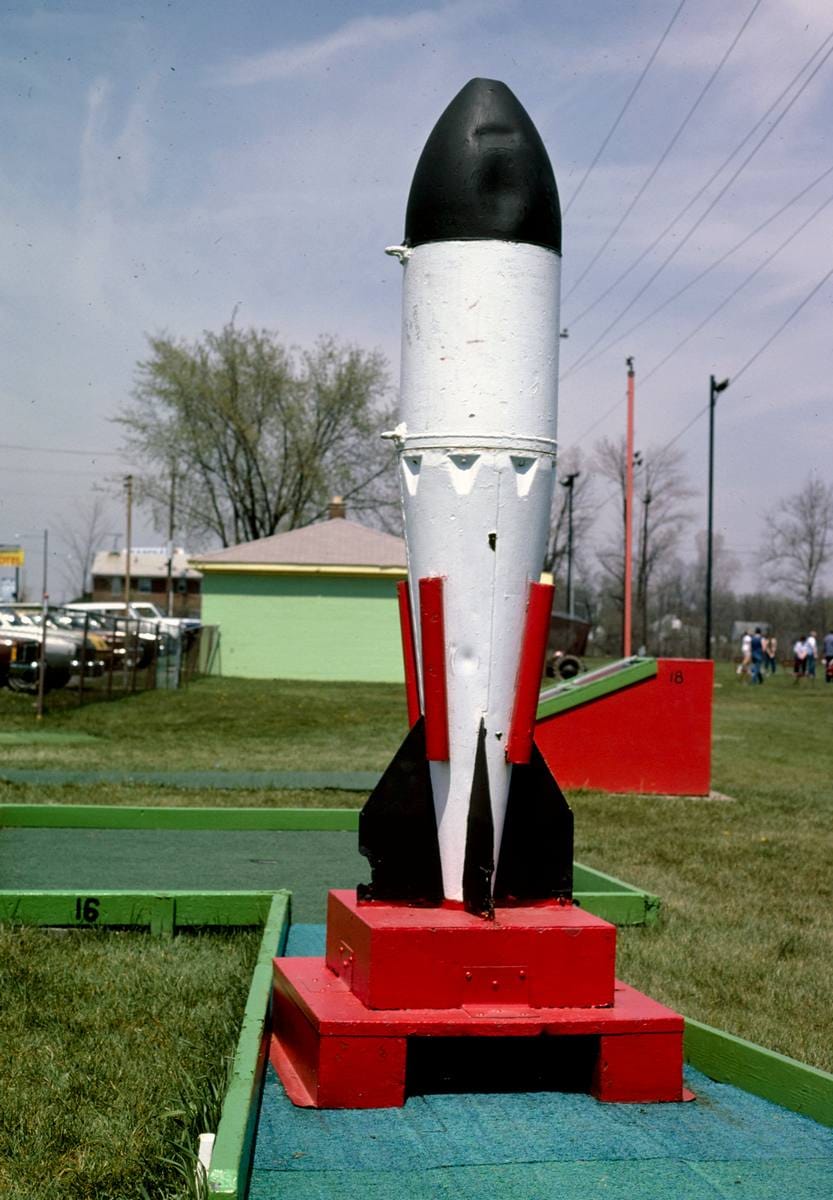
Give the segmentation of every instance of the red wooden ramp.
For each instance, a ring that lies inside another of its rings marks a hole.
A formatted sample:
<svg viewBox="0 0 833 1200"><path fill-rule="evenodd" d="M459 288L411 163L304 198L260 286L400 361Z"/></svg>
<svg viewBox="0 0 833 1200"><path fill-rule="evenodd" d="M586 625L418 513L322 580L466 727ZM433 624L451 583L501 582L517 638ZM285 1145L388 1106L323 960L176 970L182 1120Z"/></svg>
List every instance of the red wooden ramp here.
<svg viewBox="0 0 833 1200"><path fill-rule="evenodd" d="M567 903L547 902L527 907L497 908L494 921L485 921L458 908L418 908L382 903L359 904L351 891L330 892L326 957L274 959L272 1062L295 1105L325 1108L396 1107L405 1102L408 1040L415 1038L589 1038L594 1056L591 1091L599 1100L641 1102L682 1100L682 1017L614 978L616 927Z"/></svg>
<svg viewBox="0 0 833 1200"><path fill-rule="evenodd" d="M705 660L632 658L545 688L540 695L534 740L562 789L588 788L612 792L682 795L708 795L711 784L711 743L713 662Z"/></svg>

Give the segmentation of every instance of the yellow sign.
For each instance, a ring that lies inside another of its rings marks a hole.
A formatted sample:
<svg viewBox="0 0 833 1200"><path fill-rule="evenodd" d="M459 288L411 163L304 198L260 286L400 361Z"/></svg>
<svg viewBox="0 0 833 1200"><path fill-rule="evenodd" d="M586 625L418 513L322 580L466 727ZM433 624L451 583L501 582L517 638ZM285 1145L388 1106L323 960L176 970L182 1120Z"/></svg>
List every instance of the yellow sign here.
<svg viewBox="0 0 833 1200"><path fill-rule="evenodd" d="M22 547L4 546L0 546L0 566L18 568L24 566L24 551Z"/></svg>

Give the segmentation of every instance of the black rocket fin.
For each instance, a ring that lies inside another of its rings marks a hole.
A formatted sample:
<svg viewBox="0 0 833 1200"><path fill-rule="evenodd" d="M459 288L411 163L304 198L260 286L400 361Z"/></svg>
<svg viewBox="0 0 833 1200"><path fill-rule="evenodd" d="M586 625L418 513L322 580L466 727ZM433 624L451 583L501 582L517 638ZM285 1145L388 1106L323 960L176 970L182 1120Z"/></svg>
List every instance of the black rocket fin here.
<svg viewBox="0 0 833 1200"><path fill-rule="evenodd" d="M371 871L371 884L357 887L358 900L398 901L415 905L440 905L443 899L442 873L429 765L426 755L424 718L420 717L415 723L362 809L359 818L359 852L369 860Z"/></svg>
<svg viewBox="0 0 833 1200"><path fill-rule="evenodd" d="M495 900L499 903L521 903L556 898L569 899L572 895L573 855L573 813L537 746L533 744L530 763L513 766L495 884Z"/></svg>
<svg viewBox="0 0 833 1200"><path fill-rule="evenodd" d="M486 734L484 724L481 720L478 738L467 825L463 881L463 898L465 908L470 912L492 919L495 914L491 891L492 878L494 871L494 832L485 745Z"/></svg>

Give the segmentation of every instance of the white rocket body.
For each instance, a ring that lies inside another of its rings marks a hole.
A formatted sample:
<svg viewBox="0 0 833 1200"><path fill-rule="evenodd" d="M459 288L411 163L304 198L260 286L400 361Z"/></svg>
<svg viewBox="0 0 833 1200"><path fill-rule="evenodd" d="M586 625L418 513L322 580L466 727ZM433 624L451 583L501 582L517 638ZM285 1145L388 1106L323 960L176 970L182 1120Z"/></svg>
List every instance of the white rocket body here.
<svg viewBox="0 0 833 1200"><path fill-rule="evenodd" d="M443 578L449 759L430 764L445 898L462 901L467 825L479 729L483 721L494 834L494 861L498 861L511 773L504 753L515 697L529 585L540 578L547 538L555 468L559 331L560 255L535 244L487 239L428 242L402 252L404 275L400 426L396 430L418 668L422 695L418 581L428 577Z"/></svg>

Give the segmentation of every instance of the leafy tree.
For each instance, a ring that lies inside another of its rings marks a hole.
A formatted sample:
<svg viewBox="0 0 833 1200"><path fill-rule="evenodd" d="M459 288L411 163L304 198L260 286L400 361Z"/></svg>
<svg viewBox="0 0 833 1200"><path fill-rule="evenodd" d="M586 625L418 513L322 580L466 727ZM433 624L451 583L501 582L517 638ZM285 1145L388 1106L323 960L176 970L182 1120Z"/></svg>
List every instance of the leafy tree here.
<svg viewBox="0 0 833 1200"><path fill-rule="evenodd" d="M769 581L781 584L802 603L808 619L814 604L820 576L833 555L833 487L809 476L800 491L780 501L765 517L765 529L760 559L769 570Z"/></svg>
<svg viewBox="0 0 833 1200"><path fill-rule="evenodd" d="M225 547L310 523L325 514L331 495L339 493L352 512L366 513L377 523L393 523L396 506L396 476L392 449L379 433L393 422L384 356L323 337L309 350L286 349L271 330L237 329L233 319L218 333L208 332L192 343L164 335L149 338L150 356L138 364L133 398L117 418L126 430L125 450L147 468L137 479L137 496L152 506L158 527L167 527L171 479L176 478L177 524L196 538L218 539Z"/></svg>

